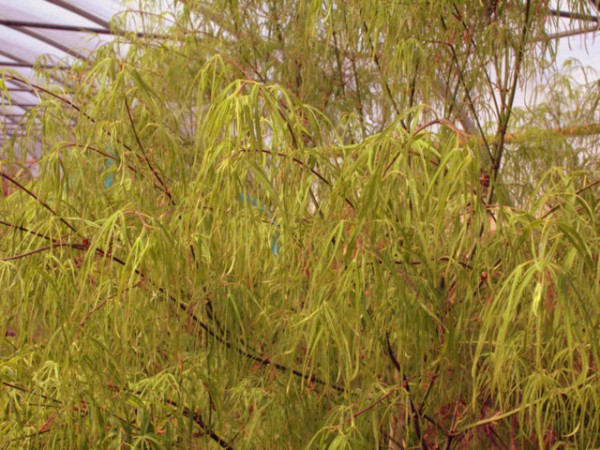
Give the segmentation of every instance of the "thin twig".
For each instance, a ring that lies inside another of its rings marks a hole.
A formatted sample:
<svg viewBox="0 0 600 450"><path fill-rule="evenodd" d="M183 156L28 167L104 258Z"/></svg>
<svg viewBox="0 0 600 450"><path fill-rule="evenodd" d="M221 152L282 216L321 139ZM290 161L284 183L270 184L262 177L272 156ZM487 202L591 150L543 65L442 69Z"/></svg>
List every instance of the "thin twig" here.
<svg viewBox="0 0 600 450"><path fill-rule="evenodd" d="M578 195L590 189L595 186L600 184L600 178L597 179L581 188L581 189L577 190L575 194ZM563 203L556 205L544 214L541 218L544 219L555 212L565 204Z"/></svg>
<svg viewBox="0 0 600 450"><path fill-rule="evenodd" d="M335 431L339 430L342 426L346 424L367 412L372 409L378 404L380 403L392 394L393 391L390 391L380 397L374 402L369 405L363 409L351 415L352 416L345 420L340 424L334 427Z"/></svg>
<svg viewBox="0 0 600 450"><path fill-rule="evenodd" d="M467 103L471 110L477 127L482 138L487 151L488 156L492 159L492 154L481 123L479 119L479 115L475 109L475 104L473 100L462 70L461 71L458 56L458 55L454 46L452 43L442 42L443 45L450 50L453 58L458 69L457 73L459 80L463 87L467 99ZM443 17L441 17L442 28L446 31L448 29L445 21Z"/></svg>
<svg viewBox="0 0 600 450"><path fill-rule="evenodd" d="M21 190L33 198L60 220L61 222L74 232L78 231L68 222L64 219L58 215L58 213L51 208L48 204L43 201L36 195L31 191L7 174L0 172L0 177L4 178L16 186Z"/></svg>
<svg viewBox="0 0 600 450"><path fill-rule="evenodd" d="M411 411L415 432L421 444L423 450L428 450L428 445L421 431L420 424L420 415L412 399L408 378L405 374L403 377L402 386L406 392ZM392 349L388 331L386 334L387 351L391 361L399 374L401 373L401 366Z"/></svg>
<svg viewBox="0 0 600 450"><path fill-rule="evenodd" d="M489 205L493 199L497 180L502 160L505 144L505 140L516 94L521 67L525 54L525 49L530 26L531 0L527 0L525 7L525 16L521 33L521 37L520 44L515 57L515 66L512 75L508 102L504 102L505 98L503 96L502 114L499 118L498 128L497 129L495 149L493 157L492 174L492 181L487 195L485 199L485 204ZM483 226L481 231L483 232Z"/></svg>
<svg viewBox="0 0 600 450"><path fill-rule="evenodd" d="M291 156L283 152L279 152L263 149L254 150L250 149L242 148L239 150L244 153L249 152L256 152L268 154L277 156L285 158L289 158L295 163L299 165L306 170L310 171L313 174L320 180L324 183L330 187L332 187L332 183L323 176L316 170L308 166L303 162L297 158ZM344 201L354 210L356 209L354 205L348 198L344 197Z"/></svg>
<svg viewBox="0 0 600 450"><path fill-rule="evenodd" d="M129 104L126 95L124 101L126 108L127 113L132 129L135 138L142 155L142 158L146 163L148 167L159 183L163 189L164 193L166 194L170 201L173 206L175 204L170 191L158 172L154 167L150 161L148 157L147 153L142 143L138 133L134 122Z"/></svg>
<svg viewBox="0 0 600 450"><path fill-rule="evenodd" d="M370 31L367 24L363 20L363 28L365 33L368 37L369 46L370 46L373 59L377 67L379 73L381 77L383 86L388 97L397 116L400 116L401 114L400 110L394 98L390 87L386 77L383 70L379 56L377 53L370 34ZM404 129L408 129L407 125L402 118L400 121Z"/></svg>
<svg viewBox="0 0 600 450"><path fill-rule="evenodd" d="M232 350L243 356L264 366L272 367L283 372L288 372L299 378L318 384L322 386L329 387L339 392L345 392L344 387L324 381L314 374L307 374L288 366L278 363L273 362L268 358L261 357L254 353L244 349L237 344L230 341L224 336L218 334L214 331L205 323L196 316L190 308L169 294L161 287L156 286L146 276L142 270L135 268L133 272L149 282L152 286L174 303L184 312L208 335L227 348ZM87 251L91 248L87 244L66 243L42 236L40 236L52 242L52 244L27 253L7 258L6 260L18 259L56 247L66 247L75 249L81 251ZM125 261L99 248L92 249L96 255L110 260L122 266L127 266ZM11 226L25 232L31 232L23 227Z"/></svg>

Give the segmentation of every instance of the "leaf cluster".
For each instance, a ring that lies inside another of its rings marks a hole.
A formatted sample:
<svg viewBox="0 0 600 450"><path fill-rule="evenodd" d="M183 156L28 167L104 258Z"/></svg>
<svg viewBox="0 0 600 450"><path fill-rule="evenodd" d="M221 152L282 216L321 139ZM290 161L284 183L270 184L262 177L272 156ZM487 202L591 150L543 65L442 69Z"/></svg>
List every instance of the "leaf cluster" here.
<svg viewBox="0 0 600 450"><path fill-rule="evenodd" d="M0 440L2 447L113 448L531 448L592 448L600 445L599 315L600 308L598 175L564 151L553 159L530 155L531 147L514 148L507 134L520 65L534 67L533 37L543 32L543 2L498 2L494 10L478 1L373 4L380 2L213 2L180 2L160 18L174 21L168 39L130 37L99 49L92 60L69 75L78 80L63 91L34 86L44 101L30 120L42 120L44 133L37 175L28 180L2 172L13 193L0 202L0 283L2 287L0 359ZM495 29L503 32L506 46L499 56L485 50ZM465 139L467 117L479 119L479 139ZM531 173L529 188L513 191L505 180L525 178ZM13 159L27 150L27 138L13 149ZM495 63L498 77L487 81L485 68ZM554 168L561 157L571 158L572 166ZM512 207L491 203L494 198L511 199Z"/></svg>

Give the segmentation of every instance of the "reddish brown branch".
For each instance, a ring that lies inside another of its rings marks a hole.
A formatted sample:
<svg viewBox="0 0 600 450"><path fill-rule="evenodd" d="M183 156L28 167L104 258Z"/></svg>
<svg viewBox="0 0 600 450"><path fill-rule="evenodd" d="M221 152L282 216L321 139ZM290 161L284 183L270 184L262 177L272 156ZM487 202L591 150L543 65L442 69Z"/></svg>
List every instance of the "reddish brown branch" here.
<svg viewBox="0 0 600 450"><path fill-rule="evenodd" d="M332 186L332 183L323 176L317 171L310 167L309 167L303 162L297 158L289 156L288 154L282 152L278 152L264 149L257 150L253 150L242 148L241 151L245 153L253 151L266 154L273 155L285 158L289 158L295 163L299 165L304 169L309 171L318 178L324 183L330 187ZM344 201L353 209L356 209L354 205L348 198L344 197Z"/></svg>
<svg viewBox="0 0 600 450"><path fill-rule="evenodd" d="M591 188L600 184L600 177L592 182L586 185L580 189L576 191L576 195L578 195L586 191L587 190L591 189ZM544 219L555 212L560 208L564 205L563 204L559 204L553 207L542 216L542 219Z"/></svg>
<svg viewBox="0 0 600 450"><path fill-rule="evenodd" d="M48 204L43 201L31 191L7 174L0 172L0 176L10 182L16 186L21 190L33 198L60 220L64 224L75 233L77 231L73 226L64 219L57 214Z"/></svg>
<svg viewBox="0 0 600 450"><path fill-rule="evenodd" d="M156 169L152 164L149 159L146 151L142 143L138 133L134 122L129 104L125 96L124 100L128 117L132 128L133 133L139 148L141 152L142 158L145 162L152 173L162 188L164 193L169 199L172 205L176 204L175 203L169 189Z"/></svg>
<svg viewBox="0 0 600 450"><path fill-rule="evenodd" d="M292 373L295 376L320 385L330 387L339 392L344 392L344 388L336 384L327 382L321 379L314 374L307 374L293 368L271 361L271 359L258 356L254 353L246 350L236 343L233 343L224 336L218 334L214 331L205 323L196 316L190 308L169 294L161 287L159 287L150 282L157 290L180 308L184 312L207 334L226 347L249 359L258 363L263 366L272 367L280 371ZM23 258L38 253L57 247L67 247L82 251L87 251L91 248L87 244L65 243L40 235L39 237L49 240L53 243L30 252L7 258L6 261ZM100 257L107 258L122 266L126 266L126 262L110 253L96 247L93 252ZM5 222L0 222L1 223L27 233L37 234L23 227L9 224ZM137 268L132 271L144 279L147 279L143 271Z"/></svg>
<svg viewBox="0 0 600 450"><path fill-rule="evenodd" d="M378 404L380 403L388 397L390 396L393 391L390 391L379 398L374 402L369 405L363 409L353 414L352 416L341 423L334 428L335 430L339 430L342 426L348 423L354 419L362 415L372 409Z"/></svg>

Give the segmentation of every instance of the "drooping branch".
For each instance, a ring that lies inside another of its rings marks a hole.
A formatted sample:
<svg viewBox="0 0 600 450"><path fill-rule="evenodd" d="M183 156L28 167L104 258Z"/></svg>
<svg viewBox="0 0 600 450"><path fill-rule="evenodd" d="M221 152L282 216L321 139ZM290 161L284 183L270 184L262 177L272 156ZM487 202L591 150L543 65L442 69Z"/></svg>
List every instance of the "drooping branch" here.
<svg viewBox="0 0 600 450"><path fill-rule="evenodd" d="M76 228L63 218L52 208L48 204L42 200L35 194L20 183L12 177L7 174L3 172L0 172L0 176L13 184L20 190L24 192L28 195L33 198L62 222L66 226L73 232L77 232Z"/></svg>
<svg viewBox="0 0 600 450"><path fill-rule="evenodd" d="M145 273L143 270L136 268L132 272L149 282L153 287L170 301L176 305L205 333L227 348L234 351L243 356L266 367L272 367L282 372L288 372L301 379L318 384L325 387L329 387L339 392L345 392L344 388L334 383L330 383L321 379L314 374L307 374L294 368L278 363L274 362L269 358L258 356L257 352L248 351L237 343L231 341L227 336L219 334L195 315L192 309L168 293L161 287L154 284ZM7 261L25 258L58 247L65 247L74 249L80 251L87 251L91 248L88 243L78 243L64 242L40 235L26 228L8 223L0 220L0 224L28 233L30 233L51 241L51 244L26 253L2 259L0 261ZM122 266L126 266L126 262L122 259L115 256L99 248L92 249L97 256L108 259Z"/></svg>
<svg viewBox="0 0 600 450"><path fill-rule="evenodd" d="M328 180L316 170L308 166L303 162L297 158L291 157L285 153L268 150L266 149L254 150L242 148L240 152L251 152L253 151L281 157L286 158L290 158L295 163L299 165L304 169L310 171L314 175L321 181L327 185L327 186L332 187L332 183ZM352 209L356 209L352 201L345 197L344 196L344 200Z"/></svg>
<svg viewBox="0 0 600 450"><path fill-rule="evenodd" d="M153 174L162 188L165 194L169 199L172 205L176 204L175 203L172 197L170 190L165 183L160 175L156 169L150 161L146 150L141 141L134 122L128 100L125 95L124 100L129 121L136 141L141 152L141 158L144 160L152 174Z"/></svg>

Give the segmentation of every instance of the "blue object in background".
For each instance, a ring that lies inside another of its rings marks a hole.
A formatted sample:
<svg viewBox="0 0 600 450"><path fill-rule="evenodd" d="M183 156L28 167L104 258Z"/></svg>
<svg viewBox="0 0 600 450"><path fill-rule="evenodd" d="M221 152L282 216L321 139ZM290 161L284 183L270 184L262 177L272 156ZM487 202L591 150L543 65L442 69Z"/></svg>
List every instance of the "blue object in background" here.
<svg viewBox="0 0 600 450"><path fill-rule="evenodd" d="M242 203L247 203L253 206L258 207L258 202L256 199L252 199L252 197L248 194L240 194L240 199ZM262 206L261 207L261 212L265 212L266 210L264 205Z"/></svg>
<svg viewBox="0 0 600 450"><path fill-rule="evenodd" d="M271 250L272 252L275 256L279 255L281 247L279 243L278 244L278 239L280 235L279 231L277 231L273 239Z"/></svg>
<svg viewBox="0 0 600 450"><path fill-rule="evenodd" d="M275 256L279 255L281 250L281 246L279 243L280 232L277 230L273 239L271 247L271 251ZM246 203L252 206L257 207L259 206L258 201L254 199L248 194L240 194L240 200L242 203ZM260 208L261 213L266 213L266 208L264 204ZM270 217L272 216L269 211L268 216Z"/></svg>
<svg viewBox="0 0 600 450"><path fill-rule="evenodd" d="M115 161L109 157L105 162L105 170L106 172L104 180L104 185L106 189L110 188L114 182L114 176L115 170L110 170L115 165ZM106 151L110 155L114 157L115 154L113 150L110 145L107 145Z"/></svg>
<svg viewBox="0 0 600 450"><path fill-rule="evenodd" d="M111 166L114 164L112 160L111 159L107 159L105 164L107 172L108 172L105 177L105 183L104 181L105 188L109 188L113 185L114 179L114 172L110 171Z"/></svg>

